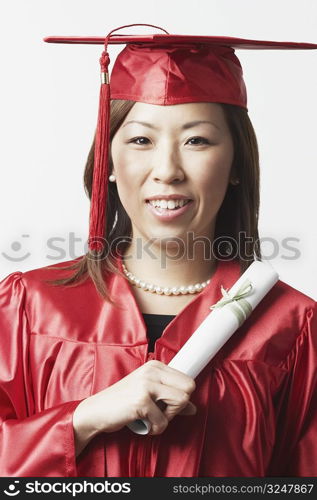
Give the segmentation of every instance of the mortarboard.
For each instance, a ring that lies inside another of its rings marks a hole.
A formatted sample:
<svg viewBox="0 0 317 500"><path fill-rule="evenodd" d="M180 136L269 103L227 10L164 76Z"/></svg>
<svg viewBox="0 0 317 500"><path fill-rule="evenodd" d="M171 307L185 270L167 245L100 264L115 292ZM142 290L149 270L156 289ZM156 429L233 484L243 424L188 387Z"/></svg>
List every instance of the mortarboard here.
<svg viewBox="0 0 317 500"><path fill-rule="evenodd" d="M160 105L172 105L193 102L210 102L230 104L247 109L247 96L241 65L234 49L317 49L317 44L307 43L265 41L213 36L174 35L159 27L148 24L131 24L114 29L105 37L47 37L43 40L50 43L85 44L100 44L105 46L100 58L101 74L98 120L95 139L94 166L89 225L89 250L98 252L104 248L106 221L106 209L108 186L108 160L110 148L109 139L110 125L110 100L121 99ZM164 33L136 35L114 34L117 30L134 26L146 26L161 29ZM113 66L110 80L108 73L109 59L108 44L125 44L125 48L119 53Z"/></svg>

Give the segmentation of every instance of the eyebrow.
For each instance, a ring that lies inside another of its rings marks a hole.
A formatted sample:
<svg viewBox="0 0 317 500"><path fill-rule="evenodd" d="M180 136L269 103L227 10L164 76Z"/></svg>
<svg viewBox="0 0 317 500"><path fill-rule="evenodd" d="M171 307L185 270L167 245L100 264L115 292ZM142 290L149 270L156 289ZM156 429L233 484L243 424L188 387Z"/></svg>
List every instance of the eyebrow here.
<svg viewBox="0 0 317 500"><path fill-rule="evenodd" d="M206 120L194 120L196 121L189 122L180 127L182 130L186 130L194 127L201 124L206 124L204 123L210 124L217 128L219 130L221 129L214 123L210 121ZM156 130L158 130L158 128L151 124L147 122L134 120L130 120L123 125L123 128L128 125L134 123L140 124L146 127Z"/></svg>

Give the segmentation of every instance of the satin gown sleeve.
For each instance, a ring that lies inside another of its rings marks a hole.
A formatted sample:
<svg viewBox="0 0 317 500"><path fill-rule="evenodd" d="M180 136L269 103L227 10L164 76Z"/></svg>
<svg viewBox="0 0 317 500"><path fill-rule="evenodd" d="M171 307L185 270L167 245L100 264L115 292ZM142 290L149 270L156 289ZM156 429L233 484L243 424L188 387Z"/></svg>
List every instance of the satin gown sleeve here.
<svg viewBox="0 0 317 500"><path fill-rule="evenodd" d="M297 338L294 346L281 366L286 374L282 389L277 395L276 434L276 440L271 465L267 475L290 477L315 477L317 473L317 303L314 307L308 310L300 333Z"/></svg>
<svg viewBox="0 0 317 500"><path fill-rule="evenodd" d="M32 391L32 382L28 365L28 351L29 335L28 320L25 313L24 304L26 295L20 272L9 274L0 284L0 350L1 354L0 373L0 476L76 476L76 464L72 420L73 412L80 401L71 401L45 410L39 413L35 413Z"/></svg>

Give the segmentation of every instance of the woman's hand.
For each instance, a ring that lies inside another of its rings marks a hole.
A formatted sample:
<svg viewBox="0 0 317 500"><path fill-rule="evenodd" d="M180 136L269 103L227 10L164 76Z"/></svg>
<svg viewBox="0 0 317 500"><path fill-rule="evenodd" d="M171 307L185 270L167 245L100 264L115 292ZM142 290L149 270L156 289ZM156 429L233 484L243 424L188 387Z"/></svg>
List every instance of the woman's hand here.
<svg viewBox="0 0 317 500"><path fill-rule="evenodd" d="M159 361L151 360L132 372L116 383L86 399L81 402L76 409L73 416L73 422L76 444L77 456L91 439L100 432L115 432L136 419L147 419L151 425L150 435L162 434L168 424L177 414L192 415L196 413L196 408L189 400L191 395L195 388L194 379L170 367ZM156 402L164 402L165 406L161 403L157 406Z"/></svg>

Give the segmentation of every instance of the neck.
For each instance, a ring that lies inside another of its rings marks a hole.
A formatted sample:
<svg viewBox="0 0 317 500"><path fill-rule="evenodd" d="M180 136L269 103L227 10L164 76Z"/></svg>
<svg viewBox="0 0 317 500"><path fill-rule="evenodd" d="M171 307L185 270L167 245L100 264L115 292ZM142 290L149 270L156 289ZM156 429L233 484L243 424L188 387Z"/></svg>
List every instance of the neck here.
<svg viewBox="0 0 317 500"><path fill-rule="evenodd" d="M142 249L139 243L136 247L134 238L122 257L128 270L141 280L165 287L182 286L186 286L201 282L207 281L213 274L216 267L216 261L211 252L207 252L203 244L197 244L193 249L189 248L183 248L181 249L177 246L165 248L163 245L146 247L147 241L142 240Z"/></svg>

